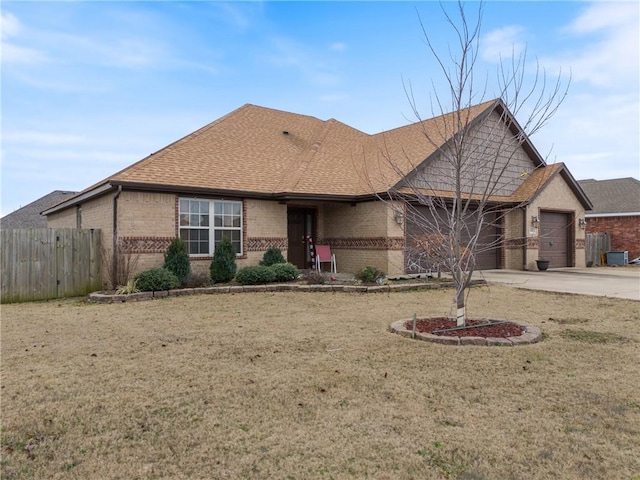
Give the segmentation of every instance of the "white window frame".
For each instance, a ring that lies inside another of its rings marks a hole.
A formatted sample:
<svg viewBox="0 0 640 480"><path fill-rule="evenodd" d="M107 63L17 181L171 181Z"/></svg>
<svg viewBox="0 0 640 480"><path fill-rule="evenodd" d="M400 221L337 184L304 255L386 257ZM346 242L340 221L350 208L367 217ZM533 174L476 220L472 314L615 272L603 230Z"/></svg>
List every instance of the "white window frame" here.
<svg viewBox="0 0 640 480"><path fill-rule="evenodd" d="M207 199L192 197L178 197L178 235L183 238L183 230L203 230L208 232L208 252L191 253L191 246L188 240L187 245L190 257L198 258L214 256L216 233L222 231L238 232L239 241L231 241L239 248L235 255L240 258L243 254L243 225L244 219L243 202L237 200ZM185 201L190 208L193 202L207 203L209 208L206 214L195 214L189 211L184 211ZM193 217L194 225L190 224Z"/></svg>

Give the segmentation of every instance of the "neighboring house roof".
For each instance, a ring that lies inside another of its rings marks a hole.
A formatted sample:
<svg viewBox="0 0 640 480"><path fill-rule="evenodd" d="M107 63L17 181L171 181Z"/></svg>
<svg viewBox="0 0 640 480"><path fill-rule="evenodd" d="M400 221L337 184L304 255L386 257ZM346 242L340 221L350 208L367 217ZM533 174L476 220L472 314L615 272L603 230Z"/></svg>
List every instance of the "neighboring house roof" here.
<svg viewBox="0 0 640 480"><path fill-rule="evenodd" d="M47 228L47 223L46 216L42 215L41 212L74 196L78 192L56 190L24 206L5 216L0 219L0 228L4 229L11 228Z"/></svg>
<svg viewBox="0 0 640 480"><path fill-rule="evenodd" d="M470 125L495 111L505 113L511 120L509 127L515 135L520 128L500 100L492 100L463 110L461 115L447 114L374 135L369 135L334 119L324 121L313 117L247 104L124 169L80 193L76 198L46 212L51 213L117 187L216 195L244 195L282 200L301 198L311 199L364 200L401 187L401 181L428 161L464 126ZM524 148L536 168L545 169L545 164L529 140L525 139ZM587 207L589 202L576 184L575 190Z"/></svg>
<svg viewBox="0 0 640 480"><path fill-rule="evenodd" d="M582 180L578 182L589 198L592 202L594 207L587 215L591 217L598 216L617 216L640 215L640 181L631 177L623 178L604 180L596 180L592 179Z"/></svg>

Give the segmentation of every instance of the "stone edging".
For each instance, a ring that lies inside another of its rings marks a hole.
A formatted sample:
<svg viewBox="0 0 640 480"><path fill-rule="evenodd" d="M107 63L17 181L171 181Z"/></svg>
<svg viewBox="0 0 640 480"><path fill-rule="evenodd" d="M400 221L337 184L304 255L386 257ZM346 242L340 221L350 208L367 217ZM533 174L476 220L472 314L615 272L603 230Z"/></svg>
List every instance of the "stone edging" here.
<svg viewBox="0 0 640 480"><path fill-rule="evenodd" d="M89 294L88 301L95 303L114 303L133 302L186 295L209 294L241 293L250 292L276 292L287 291L310 292L338 292L361 293L383 293L403 291L435 289L454 286L453 282L435 282L432 283L398 284L369 286L359 285L342 285L338 284L327 285L274 284L243 286L229 286L188 288L164 291L142 292L126 295L108 294L97 292ZM474 281L473 284L484 284L484 281Z"/></svg>
<svg viewBox="0 0 640 480"><path fill-rule="evenodd" d="M435 343L450 345L470 345L493 346L515 346L536 343L541 339L542 335L541 329L535 326L519 322L513 322L525 327L525 331L521 336L504 338L490 337L486 338L482 337L474 337L440 336L428 333L424 333L416 332L415 339ZM411 338L413 333L404 326L413 319L406 319L393 322L390 327L390 331L405 337Z"/></svg>

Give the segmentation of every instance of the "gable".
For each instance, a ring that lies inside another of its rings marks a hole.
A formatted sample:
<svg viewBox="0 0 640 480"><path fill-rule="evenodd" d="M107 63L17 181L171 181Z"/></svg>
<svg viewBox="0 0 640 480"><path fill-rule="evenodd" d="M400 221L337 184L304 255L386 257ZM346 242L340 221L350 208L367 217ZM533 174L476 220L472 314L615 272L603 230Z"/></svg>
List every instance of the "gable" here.
<svg viewBox="0 0 640 480"><path fill-rule="evenodd" d="M490 114L468 128L461 136L461 142L450 141L443 148L439 149L406 179L406 183L413 188L424 190L447 191L456 191L456 172L460 171L462 192L474 195L510 196L517 190L541 163L540 159L532 158L514 132L508 126L498 111L493 110ZM456 151L462 147L462 161L458 167Z"/></svg>

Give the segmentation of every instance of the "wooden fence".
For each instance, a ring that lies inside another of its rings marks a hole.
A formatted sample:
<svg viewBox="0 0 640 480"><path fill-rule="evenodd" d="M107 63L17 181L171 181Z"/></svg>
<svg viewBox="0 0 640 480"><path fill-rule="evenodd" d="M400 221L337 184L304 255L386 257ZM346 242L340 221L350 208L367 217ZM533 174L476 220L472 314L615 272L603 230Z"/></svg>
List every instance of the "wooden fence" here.
<svg viewBox="0 0 640 480"><path fill-rule="evenodd" d="M593 234L586 234L585 244L586 262L586 266L603 266L602 258L602 254L611 251L611 238L609 233L595 233Z"/></svg>
<svg viewBox="0 0 640 480"><path fill-rule="evenodd" d="M1 303L21 302L84 295L102 288L101 249L101 230L55 229L5 229L0 232L0 252L2 260L1 271Z"/></svg>

